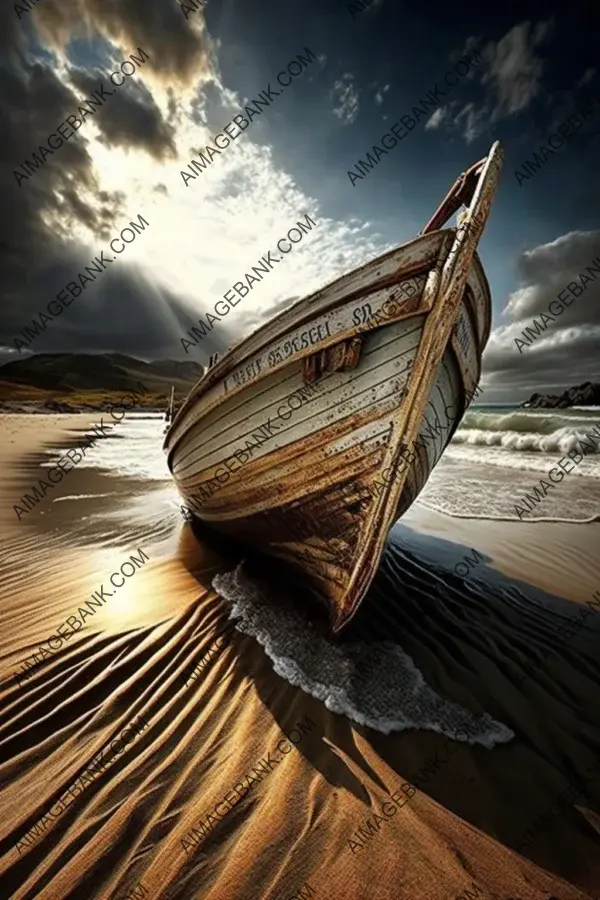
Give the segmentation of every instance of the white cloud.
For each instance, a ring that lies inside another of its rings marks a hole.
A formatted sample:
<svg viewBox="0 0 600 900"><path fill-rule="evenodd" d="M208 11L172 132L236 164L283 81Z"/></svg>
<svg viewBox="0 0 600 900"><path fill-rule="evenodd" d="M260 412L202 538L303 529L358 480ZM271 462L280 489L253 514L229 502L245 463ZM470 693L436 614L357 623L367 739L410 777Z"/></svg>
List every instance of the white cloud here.
<svg viewBox="0 0 600 900"><path fill-rule="evenodd" d="M468 145L485 132L488 127L488 119L485 109L479 109L472 103L468 103L455 117L454 122L457 126L463 129L462 133Z"/></svg>
<svg viewBox="0 0 600 900"><path fill-rule="evenodd" d="M384 95L390 88L390 84L386 84L383 88L378 89L375 94L375 101L377 105L381 105L384 99Z"/></svg>
<svg viewBox="0 0 600 900"><path fill-rule="evenodd" d="M521 112L529 106L535 97L540 94L544 65L535 48L547 38L551 31L552 25L551 19L537 23L532 31L531 23L527 21L515 26L495 45L488 45L487 52L488 68L482 79L482 83L490 85L495 96L495 105L492 111L492 121Z"/></svg>
<svg viewBox="0 0 600 900"><path fill-rule="evenodd" d="M467 143L471 143L488 129L493 122L522 113L530 107L534 100L542 95L542 79L544 71L544 63L537 49L552 33L553 19L547 19L532 25L528 20L511 28L498 42L489 42L479 50L483 63L476 69L471 69L466 80L474 80L478 77L488 94L482 103L468 102L453 118L448 115L448 107L442 108L446 114L432 121L438 110L436 110L426 126L433 129L443 123L445 127L460 130ZM473 52L480 42L480 37L468 37L463 53ZM454 100L450 107L458 103Z"/></svg>
<svg viewBox="0 0 600 900"><path fill-rule="evenodd" d="M448 111L448 107L438 107L427 121L425 125L425 130L437 129L440 126L447 116Z"/></svg>
<svg viewBox="0 0 600 900"><path fill-rule="evenodd" d="M139 266L140 275L151 284L165 286L189 308L189 328L203 312L212 311L216 301L270 250L282 259L222 321L235 338L243 336L251 326L270 315L270 310L292 294L304 295L389 248L366 222L337 220L323 216L317 199L302 191L285 168L274 162L271 148L254 142L252 128L258 128L259 118L185 187L181 174L192 159L192 147L203 149L217 129L207 126L206 103L197 97L190 103L180 99L176 139L180 157L163 165L141 150L104 146L92 122L86 124L89 147L101 191L122 191L124 215L121 227L140 212L151 225L128 249L117 265ZM276 242L308 213L317 225L286 257L276 250ZM241 98L222 87L216 73L210 87L212 109L216 93L224 108L240 105ZM71 238L98 251L98 241L80 224L61 221L61 229L72 228ZM356 115L357 107L349 74L343 82L342 103L346 120ZM153 189L159 182L166 186L168 195ZM156 103L169 101L156 93ZM178 335L173 352L181 350ZM169 318L169 309L163 309L165 323Z"/></svg>
<svg viewBox="0 0 600 900"><path fill-rule="evenodd" d="M377 10L381 9L383 5L383 0L362 0L361 5L354 7L352 3L348 5L348 10L353 12L352 19L356 18L360 15L367 15L372 14Z"/></svg>
<svg viewBox="0 0 600 900"><path fill-rule="evenodd" d="M532 37L534 46L544 42L551 32L554 24L553 18L552 18L537 23L534 29Z"/></svg>
<svg viewBox="0 0 600 900"><path fill-rule="evenodd" d="M591 81L595 75L597 70L593 66L585 70L581 78L577 83L577 86L580 87Z"/></svg>
<svg viewBox="0 0 600 900"><path fill-rule="evenodd" d="M356 120L359 109L359 98L357 89L356 89L354 76L350 73L344 73L341 78L335 82L331 94L337 104L333 110L334 115L340 119L343 124L351 124Z"/></svg>

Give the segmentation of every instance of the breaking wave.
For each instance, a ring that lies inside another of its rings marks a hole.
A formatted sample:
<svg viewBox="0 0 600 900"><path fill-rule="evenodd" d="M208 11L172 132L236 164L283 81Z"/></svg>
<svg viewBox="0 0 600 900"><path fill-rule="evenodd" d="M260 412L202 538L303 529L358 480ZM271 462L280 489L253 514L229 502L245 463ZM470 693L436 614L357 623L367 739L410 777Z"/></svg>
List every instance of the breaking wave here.
<svg viewBox="0 0 600 900"><path fill-rule="evenodd" d="M594 445L594 449L589 449L585 454L600 453L600 416L596 413L588 416L547 412L534 412L518 411L496 414L488 412L469 411L464 417L453 439L453 443L479 446L500 447L508 450L549 453L565 453L577 449L581 441Z"/></svg>
<svg viewBox="0 0 600 900"><path fill-rule="evenodd" d="M482 405L469 409L444 454L418 499L419 504L455 517L521 521L517 505L541 478L548 479L548 472L557 466L561 458L573 453L575 465L567 465L567 477L544 497L543 506L527 514L527 521L590 522L599 520L600 486L600 408L586 407L552 410L486 406Z"/></svg>

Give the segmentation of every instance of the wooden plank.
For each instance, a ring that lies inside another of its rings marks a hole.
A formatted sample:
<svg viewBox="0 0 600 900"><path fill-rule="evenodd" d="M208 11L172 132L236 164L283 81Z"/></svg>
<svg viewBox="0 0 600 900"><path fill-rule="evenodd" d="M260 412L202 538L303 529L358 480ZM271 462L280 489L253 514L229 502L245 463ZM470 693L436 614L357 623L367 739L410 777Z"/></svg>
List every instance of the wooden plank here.
<svg viewBox="0 0 600 900"><path fill-rule="evenodd" d="M458 315L476 247L486 222L497 185L502 161L500 145L496 141L489 154L465 219L465 231L460 240L456 235L438 281L437 273L431 273L425 291L432 285L438 292L425 324L417 359L411 375L407 405L408 415L395 422L384 465L398 467L404 447L412 445L419 429L425 404L436 376L438 367ZM406 469L377 503L370 508L366 532L368 536L360 550L343 602L344 609L334 624L334 630L339 630L356 608L374 574L383 549L388 526L397 508L406 477Z"/></svg>
<svg viewBox="0 0 600 900"><path fill-rule="evenodd" d="M175 477L187 499L201 486L212 485L198 508L201 516L222 530L286 558L312 577L312 583L329 605L334 631L343 627L355 611L374 574L390 524L415 500L442 454L463 410L465 390L471 391L478 380L481 354L491 326L489 287L475 251L490 208L501 163L500 145L494 145L485 163L466 218L466 233L459 237L454 228L426 235L342 278L284 312L232 350L191 393L164 442ZM274 420L282 401L302 384L302 361L312 354L362 332L363 347L356 369L336 371L317 382L320 394L298 410L264 442L245 454L249 461L213 489L215 469L255 435L264 422ZM406 303L382 321L383 306L409 272L421 272L416 304ZM389 473L380 491L373 490L382 472ZM407 446L414 452L411 463L403 460ZM315 558L307 561L305 549L315 550Z"/></svg>
<svg viewBox="0 0 600 900"><path fill-rule="evenodd" d="M355 370L332 373L323 380L319 395L303 407L275 432L272 439L252 454L253 462L270 453L275 453L293 442L307 440L327 426L361 414L378 419L388 405L398 406L397 400L407 382L408 374L418 346L423 322L421 318L403 323L394 323L367 336L360 366ZM244 394L244 404L236 408L235 415L222 415L222 406L217 417L196 423L181 442L172 472L184 486L192 479L200 481L213 476L214 470L237 449L244 446L244 441L268 419L275 421L284 396L283 390L263 390L264 381L254 385L255 395L250 388ZM285 379L285 389L287 393L303 387L299 364L292 379Z"/></svg>

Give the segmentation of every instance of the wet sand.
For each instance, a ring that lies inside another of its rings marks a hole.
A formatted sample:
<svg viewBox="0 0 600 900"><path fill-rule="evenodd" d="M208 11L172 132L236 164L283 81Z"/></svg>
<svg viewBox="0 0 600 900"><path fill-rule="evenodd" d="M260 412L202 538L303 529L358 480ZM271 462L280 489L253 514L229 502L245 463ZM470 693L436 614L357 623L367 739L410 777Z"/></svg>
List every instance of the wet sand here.
<svg viewBox="0 0 600 900"><path fill-rule="evenodd" d="M600 586L600 563L597 558L600 541L600 522L575 524L536 522L508 522L460 519L438 513L416 504L402 521L422 533L432 535L477 549L491 558L490 566L510 578L523 579L549 593L558 593L567 599L577 602L585 602Z"/></svg>
<svg viewBox="0 0 600 900"><path fill-rule="evenodd" d="M332 900L452 900L464 894L499 900L571 900L600 897L600 729L598 721L600 627L593 612L573 638L561 637L558 629L600 589L596 526L511 524L450 519L416 507L394 532L375 583L345 639L398 639L436 690L475 712L486 711L515 731L514 740L489 750L416 729L387 735L354 724L274 674L271 660L252 637L228 630L228 605L210 586L214 573L231 571L239 561L234 549L225 557L199 542L177 515L152 528L143 519L144 504L161 490L154 485L75 468L56 488L52 498L101 493L102 498L41 503L19 521L11 508L39 475L39 446L64 446L63 431L90 424L88 417L42 417L11 416L0 419L3 440L0 491L2 515L0 637L0 896L47 899L125 898L140 881L150 898L219 900L288 900L299 895ZM50 653L20 685L14 677L24 659L80 609L123 563L142 549L148 558L57 651ZM473 546L486 558L466 579L452 569ZM519 854L524 834L571 783L572 788ZM117 749L104 767L102 752L115 738ZM137 733L127 727L140 716L149 724Z"/></svg>

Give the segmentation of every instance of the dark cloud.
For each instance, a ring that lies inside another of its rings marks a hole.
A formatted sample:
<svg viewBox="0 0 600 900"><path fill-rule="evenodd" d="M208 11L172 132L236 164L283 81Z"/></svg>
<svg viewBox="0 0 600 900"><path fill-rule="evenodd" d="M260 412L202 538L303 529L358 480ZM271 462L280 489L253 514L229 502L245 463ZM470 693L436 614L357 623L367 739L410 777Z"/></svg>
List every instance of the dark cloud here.
<svg viewBox="0 0 600 900"><path fill-rule="evenodd" d="M176 155L176 148L174 138L174 129L165 122L149 90L142 82L144 71L142 68L133 78L129 78L117 88L114 96L108 98L105 105L95 111L93 120L105 138L102 142L109 146L134 147L145 150L160 161ZM70 72L71 81L83 95L82 99L92 95L102 81L106 82L105 73L97 71L88 72L81 69L77 69ZM108 89L115 89L109 82Z"/></svg>
<svg viewBox="0 0 600 900"><path fill-rule="evenodd" d="M0 10L0 259L2 294L0 301L0 346L12 346L13 340L64 287L140 209L126 209L123 194L99 190L84 127L50 154L20 186L14 174L40 147L67 117L77 112L80 94L91 95L113 70L112 61L125 59L140 48L150 57L136 76L127 79L92 117L108 145L143 148L160 160L175 153L172 124L182 86L193 86L208 64L200 16L188 24L177 5L159 0L74 0L68 4L45 0L19 21L11 4L3 4ZM127 353L171 355L188 320L180 322L184 301L157 287L150 291L139 270L128 265L125 256L78 300L48 327L35 343L33 350L120 350ZM149 89L153 83L165 90L169 99L169 122L164 121ZM82 69L74 37L90 41L94 68ZM85 228L89 239L73 240L73 233ZM156 302L156 309L149 308L149 296Z"/></svg>
<svg viewBox="0 0 600 900"><path fill-rule="evenodd" d="M48 217L59 213L66 228L75 220L91 228L99 224L96 211L83 198L86 192L97 192L98 188L84 140L69 141L50 156L42 166L19 187L14 172L38 148L76 106L76 98L68 88L61 83L52 69L37 62L29 63L26 58L14 51L5 54L0 65L0 95L2 142L2 157L0 169L0 244L5 247L1 255L3 300L2 305L3 317L18 318L19 307L28 305L29 290L36 271L47 266L63 252L55 229L48 226ZM106 209L115 201L106 195ZM3 19L9 11L6 6L0 15ZM16 34L17 43L22 36Z"/></svg>
<svg viewBox="0 0 600 900"><path fill-rule="evenodd" d="M188 22L177 3L158 0L72 0L66 3L61 0L44 0L35 9L35 23L44 43L63 50L74 36L97 33L106 37L127 55L141 47L151 57L151 69L147 77L159 79L169 86L175 84L188 85L204 71L208 71L208 54L202 35L202 16L197 16Z"/></svg>
<svg viewBox="0 0 600 900"><path fill-rule="evenodd" d="M114 262L100 276L56 318L22 352L22 357L28 353L61 352L117 352L149 359L181 356L204 364L215 351L223 352L231 342L231 335L224 327L205 337L197 348L190 347L186 356L179 340L192 325L197 323L180 297L148 278L140 268L132 265L123 270L119 262ZM58 264L49 269L48 276L56 287L48 298L91 263L92 251L87 255L69 259L69 265ZM15 327L20 330L31 322L38 309L34 309L28 319L21 317ZM38 284L39 295L43 296L42 285ZM45 311L45 305L38 308Z"/></svg>
<svg viewBox="0 0 600 900"><path fill-rule="evenodd" d="M574 281L579 273L586 275L585 271L600 255L600 231L575 231L562 236L554 241L522 253L517 262L517 272L524 286L509 299L507 311L516 320L532 318L539 313L548 311L548 305L570 282ZM548 333L562 329L573 324L600 323L600 279L592 280L581 297L581 302L575 300L557 319L555 325L549 325Z"/></svg>
<svg viewBox="0 0 600 900"><path fill-rule="evenodd" d="M523 252L516 263L522 285L510 296L505 312L511 319L510 324L498 326L493 330L484 355L484 384L490 392L494 390L500 400L516 396L520 398L535 391L555 392L585 381L600 381L600 276L594 272L600 259L600 231L575 231L562 236L551 242ZM553 303L571 282L575 285L573 293L562 294L570 304L559 311L562 304ZM533 339L524 345L517 345L514 339L527 340L531 335L522 331L528 327L534 329ZM573 296L583 285L585 289L577 297ZM540 317L543 312L550 318L543 322ZM587 283L581 281L580 275L590 279Z"/></svg>

